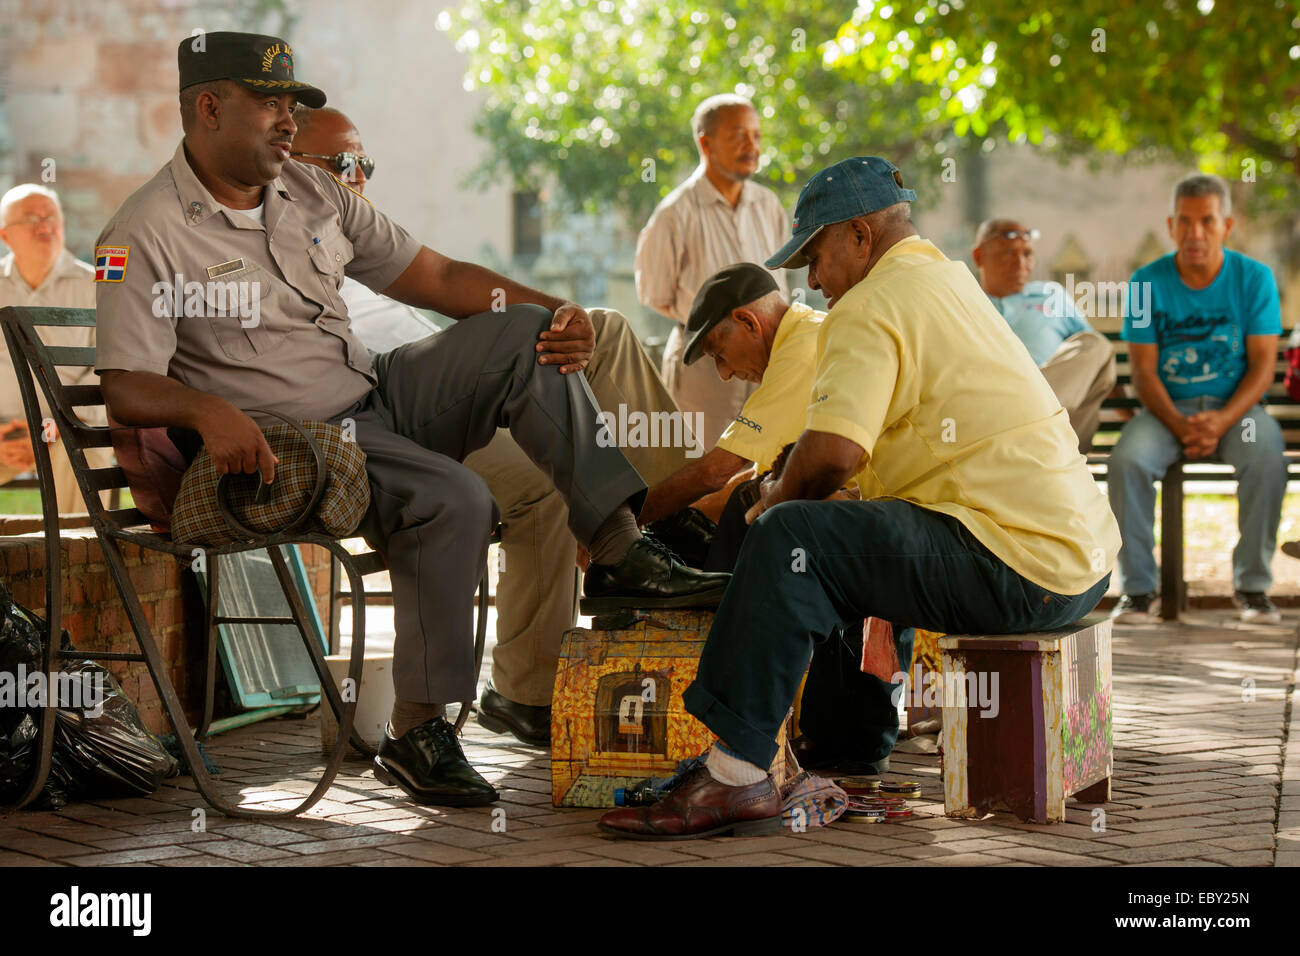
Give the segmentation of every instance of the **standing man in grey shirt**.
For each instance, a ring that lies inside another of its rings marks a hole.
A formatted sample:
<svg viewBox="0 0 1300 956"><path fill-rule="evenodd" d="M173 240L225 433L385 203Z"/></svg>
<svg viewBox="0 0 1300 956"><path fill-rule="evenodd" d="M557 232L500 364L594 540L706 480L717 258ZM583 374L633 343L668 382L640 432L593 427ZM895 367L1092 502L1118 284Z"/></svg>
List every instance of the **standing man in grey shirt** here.
<svg viewBox="0 0 1300 956"><path fill-rule="evenodd" d="M692 116L692 129L700 154L700 166L660 203L639 236L635 262L635 278L639 302L677 322L667 342L662 371L672 397L683 411L703 413L704 434L697 436L705 447L713 447L756 386L742 381L723 382L708 362L688 367L683 363L684 330L694 298L705 280L730 264L745 261L762 262L788 231L789 223L780 201L772 190L749 181L759 167L761 135L758 113L748 98L724 93L702 101ZM789 297L783 270L772 270L783 297Z"/></svg>

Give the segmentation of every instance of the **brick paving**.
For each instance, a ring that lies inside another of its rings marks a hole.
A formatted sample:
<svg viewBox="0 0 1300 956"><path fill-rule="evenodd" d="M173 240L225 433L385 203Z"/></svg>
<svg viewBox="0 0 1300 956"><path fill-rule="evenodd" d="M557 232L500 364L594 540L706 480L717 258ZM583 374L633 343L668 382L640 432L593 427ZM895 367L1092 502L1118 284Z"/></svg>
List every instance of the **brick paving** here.
<svg viewBox="0 0 1300 956"><path fill-rule="evenodd" d="M867 826L840 823L805 833L650 844L609 839L595 829L600 810L557 810L551 806L548 755L468 724L464 741L470 760L501 790L502 799L490 808L448 809L414 806L376 780L363 761L350 758L326 797L302 819L261 822L229 819L207 810L187 777L171 780L150 798L80 803L56 812L21 812L0 820L0 865L279 866L328 865L379 866L937 866L1096 866L1158 864L1185 866L1300 866L1300 734L1296 733L1298 614L1289 613L1282 627L1236 626L1224 612L1198 612L1180 624L1115 629L1115 772L1112 802L1101 809L1069 803L1066 822L1051 826L1024 824L1004 812L971 822L944 818L938 756L896 753L890 777L922 780L923 794L910 821ZM313 717L256 724L213 738L210 751L225 771L219 779L259 807L282 807L311 788L311 776L321 765L318 721Z"/></svg>

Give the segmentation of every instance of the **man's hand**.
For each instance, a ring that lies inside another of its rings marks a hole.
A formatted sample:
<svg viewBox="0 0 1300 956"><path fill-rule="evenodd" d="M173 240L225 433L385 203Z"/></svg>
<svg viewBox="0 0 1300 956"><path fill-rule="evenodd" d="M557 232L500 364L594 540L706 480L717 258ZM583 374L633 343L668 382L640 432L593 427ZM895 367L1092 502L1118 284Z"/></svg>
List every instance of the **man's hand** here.
<svg viewBox="0 0 1300 956"><path fill-rule="evenodd" d="M1222 437L1234 423L1229 415L1220 410L1205 410L1186 417L1187 428L1180 438L1184 447L1184 455L1190 459L1198 459L1207 457L1215 452Z"/></svg>
<svg viewBox="0 0 1300 956"><path fill-rule="evenodd" d="M273 454L259 426L247 415L225 401L218 399L212 402L197 425L205 447L219 474L261 472L264 482L269 484L273 481L275 468L278 460Z"/></svg>
<svg viewBox="0 0 1300 956"><path fill-rule="evenodd" d="M747 525L751 524L764 512L771 506L770 502L773 497L779 479L774 471L769 471L760 483L760 499L745 513L745 521Z"/></svg>
<svg viewBox="0 0 1300 956"><path fill-rule="evenodd" d="M539 364L548 365L560 365L561 375L583 370L588 364L594 351L595 333L589 316L583 308L571 302L564 302L555 311L550 329L542 332L536 350L540 353Z"/></svg>

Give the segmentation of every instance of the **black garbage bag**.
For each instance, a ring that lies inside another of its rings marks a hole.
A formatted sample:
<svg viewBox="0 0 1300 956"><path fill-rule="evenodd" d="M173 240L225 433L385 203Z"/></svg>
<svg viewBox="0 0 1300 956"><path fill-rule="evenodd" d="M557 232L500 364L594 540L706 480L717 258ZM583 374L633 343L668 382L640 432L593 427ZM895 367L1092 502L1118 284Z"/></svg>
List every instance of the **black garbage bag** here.
<svg viewBox="0 0 1300 956"><path fill-rule="evenodd" d="M82 699L77 707L60 707L57 713L51 781L72 799L93 799L146 796L154 792L164 778L178 775L178 763L143 725L133 704L110 673L97 663L87 660L63 669L70 679L69 685L79 680L82 688Z"/></svg>
<svg viewBox="0 0 1300 956"><path fill-rule="evenodd" d="M144 796L153 793L163 779L177 774L178 766L159 741L143 727L136 709L112 675L98 663L87 660L62 669L52 684L42 670L40 637L43 627L38 617L13 602L10 591L0 583L0 800L13 801L29 783L36 764L35 744L41 703L51 694L57 703L51 771L41 798L32 805L41 809L61 808L68 800Z"/></svg>
<svg viewBox="0 0 1300 956"><path fill-rule="evenodd" d="M17 799L29 782L35 761L34 742L37 735L37 725L32 711L20 704L26 700L22 686L28 675L41 671L40 625L13 603L9 589L0 581L0 800L7 803Z"/></svg>

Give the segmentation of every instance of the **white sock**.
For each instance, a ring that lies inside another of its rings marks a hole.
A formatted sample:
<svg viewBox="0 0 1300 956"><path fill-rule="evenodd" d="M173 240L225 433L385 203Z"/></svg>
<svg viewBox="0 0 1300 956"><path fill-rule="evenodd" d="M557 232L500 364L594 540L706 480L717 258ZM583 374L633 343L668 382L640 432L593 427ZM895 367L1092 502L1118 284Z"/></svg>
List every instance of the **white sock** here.
<svg viewBox="0 0 1300 956"><path fill-rule="evenodd" d="M706 764L709 773L717 782L734 787L749 786L763 781L767 776L767 771L745 760L741 757L725 752L721 744L715 744L710 751Z"/></svg>

